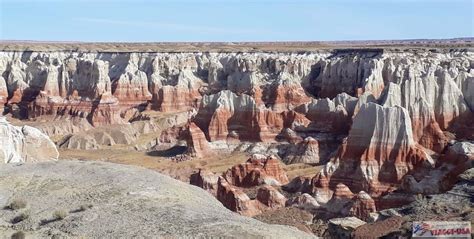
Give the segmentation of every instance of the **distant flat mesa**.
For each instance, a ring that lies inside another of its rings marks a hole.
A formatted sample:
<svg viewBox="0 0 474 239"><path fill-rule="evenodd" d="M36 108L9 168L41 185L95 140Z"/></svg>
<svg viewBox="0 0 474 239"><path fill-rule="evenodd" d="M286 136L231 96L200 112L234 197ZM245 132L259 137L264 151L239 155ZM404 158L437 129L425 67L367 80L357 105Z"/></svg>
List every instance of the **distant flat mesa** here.
<svg viewBox="0 0 474 239"><path fill-rule="evenodd" d="M259 42L138 42L134 43L128 42L64 42L32 41L0 40L0 51L66 51L89 52L311 52L324 50L345 49L372 49L395 50L420 49L463 49L474 48L474 38L454 38L452 39L423 39L401 40L378 40L356 41L325 41Z"/></svg>

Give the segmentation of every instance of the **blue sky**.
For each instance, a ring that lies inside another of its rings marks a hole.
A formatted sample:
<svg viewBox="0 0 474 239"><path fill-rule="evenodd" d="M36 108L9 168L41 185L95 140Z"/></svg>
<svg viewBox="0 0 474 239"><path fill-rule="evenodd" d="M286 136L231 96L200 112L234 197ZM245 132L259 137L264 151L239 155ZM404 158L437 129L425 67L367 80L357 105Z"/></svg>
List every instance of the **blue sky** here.
<svg viewBox="0 0 474 239"><path fill-rule="evenodd" d="M5 40L86 41L138 41L142 42L165 41L278 41L400 39L472 37L474 33L474 11L473 0L154 0L0 0L0 39Z"/></svg>

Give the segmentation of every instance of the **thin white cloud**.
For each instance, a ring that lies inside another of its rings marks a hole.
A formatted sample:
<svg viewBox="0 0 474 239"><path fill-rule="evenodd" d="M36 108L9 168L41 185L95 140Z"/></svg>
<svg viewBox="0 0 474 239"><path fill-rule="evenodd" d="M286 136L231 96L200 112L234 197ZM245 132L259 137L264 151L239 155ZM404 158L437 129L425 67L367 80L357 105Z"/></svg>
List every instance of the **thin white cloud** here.
<svg viewBox="0 0 474 239"><path fill-rule="evenodd" d="M192 25L172 23L164 22L142 21L120 20L115 19L95 18L90 18L75 18L72 20L87 23L92 23L112 25L125 26L148 28L163 29L181 31L189 32L193 32L221 34L252 34L263 33L267 34L270 33L266 30L260 29L238 29L230 27L228 28L216 27L208 26Z"/></svg>

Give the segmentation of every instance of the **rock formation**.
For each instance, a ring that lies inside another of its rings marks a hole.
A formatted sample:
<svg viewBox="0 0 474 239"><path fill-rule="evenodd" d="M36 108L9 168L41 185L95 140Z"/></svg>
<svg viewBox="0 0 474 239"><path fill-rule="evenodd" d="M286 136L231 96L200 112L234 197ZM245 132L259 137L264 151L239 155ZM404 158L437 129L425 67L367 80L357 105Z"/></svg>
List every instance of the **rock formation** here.
<svg viewBox="0 0 474 239"><path fill-rule="evenodd" d="M37 129L29 126L25 126L19 127L9 124L4 117L0 117L0 145L3 145L0 149L0 161L4 163L34 162L57 160L59 155L55 145L47 136Z"/></svg>
<svg viewBox="0 0 474 239"><path fill-rule="evenodd" d="M272 156L267 157L263 155L253 155L245 163L237 165L228 170L223 174L223 178L231 184L236 186L243 187L250 187L259 185L263 184L272 185L280 185L288 183L288 179L286 174L280 164L279 160Z"/></svg>
<svg viewBox="0 0 474 239"><path fill-rule="evenodd" d="M190 123L188 127L187 134L187 138L186 136L187 141L188 153L192 156L200 158L211 153L208 142L206 139L204 134L198 126L197 127L195 123Z"/></svg>
<svg viewBox="0 0 474 239"><path fill-rule="evenodd" d="M411 121L407 110L399 106L389 107L384 107L371 102L363 105L356 116L347 140L340 148L337 154L331 163L327 164L321 173L330 179L330 184L335 185L339 183L343 183L349 185L353 190L358 191L364 190L374 195L378 195L383 192L390 191L392 186L399 184L404 175L414 171L429 167L434 166L434 162L429 155L418 146L414 140L411 125Z"/></svg>
<svg viewBox="0 0 474 239"><path fill-rule="evenodd" d="M0 110L3 114L3 109L5 104L6 104L8 97L8 92L7 85L5 80L1 75L0 78Z"/></svg>
<svg viewBox="0 0 474 239"><path fill-rule="evenodd" d="M431 194L446 191L453 185L457 175L472 165L471 142L474 138L474 72L473 68L474 56L470 49L437 50L409 49L385 49L322 50L317 52L292 52L278 53L256 52L221 52L168 53L148 52L36 52L0 51L0 106L4 113L20 119L29 119L28 124L37 125L44 132L55 137L64 136L57 144L64 149L99 149L117 144L129 145L136 150L154 150L170 148L186 141L186 148L172 160L177 161L210 157L213 153L256 152L278 155L285 163L324 164L322 170L312 178L297 177L289 183L286 174L276 158L256 155L219 175L204 171L197 172L191 178L192 183L211 192L228 208L246 215L254 215L289 204L310 211L324 211L331 216L355 216L367 221L376 210L413 201L413 194ZM157 133L152 147L144 147L137 142L140 135ZM164 116L155 121L145 114ZM280 189L287 190L284 197Z"/></svg>
<svg viewBox="0 0 474 239"><path fill-rule="evenodd" d="M241 188L235 186L230 184L227 180L222 177L219 177L217 185L218 185L216 198L227 208L240 214L248 216L254 216L259 214L265 211L280 208L285 206L287 200L285 196L284 196L270 185L264 185L258 188L256 198L252 200L248 196Z"/></svg>
<svg viewBox="0 0 474 239"><path fill-rule="evenodd" d="M345 218L336 218L329 220L328 231L329 234L337 238L350 238L353 231L359 227L367 223L355 217L347 217Z"/></svg>
<svg viewBox="0 0 474 239"><path fill-rule="evenodd" d="M290 152L286 152L287 156L285 161L287 164L298 163L310 163L315 164L320 163L319 150L319 144L317 140L311 137L307 137L301 142L297 143L296 147L292 150Z"/></svg>
<svg viewBox="0 0 474 239"><path fill-rule="evenodd" d="M133 53L129 55L129 59L123 71L118 77L117 79L113 79L112 89L113 87L113 95L124 105L134 106L147 103L147 101L151 100L152 96L148 89L148 79L146 73L140 70L138 65L140 60L137 54ZM120 64L115 68L121 68L124 66Z"/></svg>
<svg viewBox="0 0 474 239"><path fill-rule="evenodd" d="M212 194L213 196L217 196L217 193L219 176L209 171L199 169L198 172L193 173L190 177L190 184L200 187Z"/></svg>

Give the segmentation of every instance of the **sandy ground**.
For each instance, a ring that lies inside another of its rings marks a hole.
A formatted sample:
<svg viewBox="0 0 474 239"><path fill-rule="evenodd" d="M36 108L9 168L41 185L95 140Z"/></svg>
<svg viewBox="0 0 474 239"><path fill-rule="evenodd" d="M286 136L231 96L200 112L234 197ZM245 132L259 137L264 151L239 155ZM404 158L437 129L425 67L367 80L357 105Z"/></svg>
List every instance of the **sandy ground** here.
<svg viewBox="0 0 474 239"><path fill-rule="evenodd" d="M209 170L216 173L222 173L234 165L245 162L248 158L248 155L244 153L236 153L228 155L216 155L211 157L191 160L182 162L173 162L170 158L154 156L144 152L127 149L118 147L110 147L110 149L87 150L60 150L60 159L65 160L69 160L73 159L112 162L122 164L139 166L161 172L179 180L188 182L190 174L200 168ZM299 176L313 176L320 170L322 166L313 166L306 164L298 164L286 165L282 164L290 179Z"/></svg>

